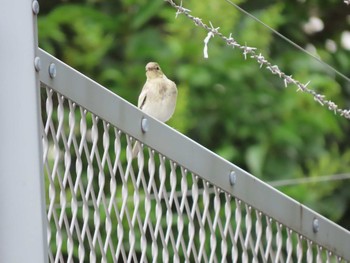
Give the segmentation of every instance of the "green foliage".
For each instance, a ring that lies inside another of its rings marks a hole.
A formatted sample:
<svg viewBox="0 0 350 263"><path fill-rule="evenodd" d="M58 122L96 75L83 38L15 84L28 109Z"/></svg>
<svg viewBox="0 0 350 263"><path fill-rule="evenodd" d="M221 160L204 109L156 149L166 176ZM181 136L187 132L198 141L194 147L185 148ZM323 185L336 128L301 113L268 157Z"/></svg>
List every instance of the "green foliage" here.
<svg viewBox="0 0 350 263"><path fill-rule="evenodd" d="M95 10L89 7L84 7L77 5L64 5L57 8L47 16L42 18L39 23L40 41L40 45L49 52L59 55L70 65L86 70L93 70L102 58L111 47L113 42L112 34L108 34L108 30L111 24L111 19L102 13Z"/></svg>
<svg viewBox="0 0 350 263"><path fill-rule="evenodd" d="M245 60L240 50L228 47L219 39L214 37L209 43L209 59L203 59L203 40L207 33L182 15L175 19L175 11L162 0L145 1L123 0L116 4L112 1L94 1L47 5L39 17L39 41L41 47L94 79L134 104L145 80L144 67L148 61L158 61L166 75L178 84L179 94L176 112L169 125L197 141L208 148L266 181L333 174L348 171L350 162L349 140L347 135L350 127L349 122L315 102L310 95L295 92L296 87L283 88L285 83L265 69L260 69L257 63L249 59ZM192 10L192 14L202 18L206 24L210 22L227 36L231 32L240 43L256 47L283 71L304 83L311 81L310 87L325 95L342 107L349 106L349 99L344 99L349 92L349 83L335 75L324 65L286 43L255 21L239 12L225 1L184 1L184 6ZM256 7L256 2L241 1L244 7L266 23L303 46L313 44L320 56L342 72L349 72L350 68L347 51L339 47L337 53L331 54L324 48L324 40L334 38L338 43L342 28L331 21L324 21L328 29L314 35L306 35L302 29L302 23L316 13L325 18L328 11L333 14L338 10L342 14L344 6L341 2L316 0L305 3L290 1L265 4L264 0ZM332 219L342 221L344 225L350 224L347 217L350 198L347 190L349 183L345 181L287 187L281 188L284 192L309 205ZM344 25L347 18L343 15L340 20Z"/></svg>

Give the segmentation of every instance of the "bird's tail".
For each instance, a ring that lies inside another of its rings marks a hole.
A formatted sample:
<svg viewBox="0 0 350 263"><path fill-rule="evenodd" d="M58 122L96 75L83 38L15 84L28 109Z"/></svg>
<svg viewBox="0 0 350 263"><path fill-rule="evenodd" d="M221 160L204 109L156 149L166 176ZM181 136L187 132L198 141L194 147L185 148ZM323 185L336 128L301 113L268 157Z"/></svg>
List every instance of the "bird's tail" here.
<svg viewBox="0 0 350 263"><path fill-rule="evenodd" d="M141 146L139 142L138 141L136 142L135 143L132 150L132 159L136 158L141 148Z"/></svg>

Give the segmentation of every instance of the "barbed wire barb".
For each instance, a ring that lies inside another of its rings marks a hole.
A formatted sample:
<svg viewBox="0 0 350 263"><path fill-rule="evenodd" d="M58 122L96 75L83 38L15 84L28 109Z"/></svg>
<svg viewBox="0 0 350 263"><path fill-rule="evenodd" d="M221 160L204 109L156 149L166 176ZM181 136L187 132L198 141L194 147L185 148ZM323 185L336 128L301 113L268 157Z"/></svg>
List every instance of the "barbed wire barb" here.
<svg viewBox="0 0 350 263"><path fill-rule="evenodd" d="M179 8L178 7L177 11L175 15L175 18L179 17L177 16L185 12L191 12L191 10L184 8L183 8L182 4L182 0L181 0Z"/></svg>
<svg viewBox="0 0 350 263"><path fill-rule="evenodd" d="M272 74L277 75L279 78L283 79L284 85L287 88L289 84L293 84L297 86L297 91L301 91L312 95L315 101L321 104L319 105L325 106L336 114L338 113L341 116L350 119L350 110L344 109L340 109L337 104L331 101L326 99L325 95L318 94L317 92L306 87L309 85L310 81L304 84L293 78L292 75L289 76L279 69L278 65L274 65L267 60L261 53L257 54L257 48L239 44L232 36L231 32L228 38L221 33L218 28L214 28L210 22L211 27L203 22L201 18L196 17L189 14L190 10L183 7L182 4L178 5L172 0L164 0L167 2L173 7L177 10L176 14L182 14L194 22L195 25L203 28L209 32L206 38L208 43L210 38L216 35L225 41L227 45L233 47L233 48L237 47L242 50L243 55L247 60L247 55L250 55L250 58L256 60L261 69L264 65ZM345 3L350 4L350 0L344 0ZM207 52L207 43L206 43L204 48Z"/></svg>

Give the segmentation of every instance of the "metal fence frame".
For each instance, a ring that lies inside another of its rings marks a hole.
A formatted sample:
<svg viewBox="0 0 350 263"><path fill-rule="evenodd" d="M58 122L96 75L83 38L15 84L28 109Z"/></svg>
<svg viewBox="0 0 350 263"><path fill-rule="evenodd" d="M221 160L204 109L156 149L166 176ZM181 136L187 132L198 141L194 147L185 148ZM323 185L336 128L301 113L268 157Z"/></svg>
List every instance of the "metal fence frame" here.
<svg viewBox="0 0 350 263"><path fill-rule="evenodd" d="M46 229L47 225L43 179L43 174L40 107L39 88L39 79L34 67L34 58L37 51L36 18L39 8L37 1L27 0L20 1L3 1L1 7L3 12L0 27L1 38L0 45L0 85L1 89L0 100L0 116L1 120L0 129L0 207L1 214L0 221L0 262L29 262L47 262L47 238Z"/></svg>
<svg viewBox="0 0 350 263"><path fill-rule="evenodd" d="M345 260L350 261L350 233L346 230L324 217L292 199L236 166L171 128L139 111L136 107L47 53L39 49L39 55L44 69L40 72L40 81L56 91L104 119L124 132L143 142L170 159L174 160L195 174L199 175L204 179L267 215L310 240L332 251ZM141 128L142 124L147 126L146 130ZM54 75L49 73L54 71Z"/></svg>
<svg viewBox="0 0 350 263"><path fill-rule="evenodd" d="M0 209L2 213L0 221L0 250L1 260L5 262L24 262L29 259L33 262L47 262L46 226L43 181L42 152L40 134L39 81L92 112L133 137L180 164L188 170L233 196L239 199L310 240L335 253L344 260L350 261L350 232L280 192L236 166L171 128L144 114L131 104L37 47L36 32L36 15L38 11L38 1L24 0L22 1L7 1L3 19L6 23L1 23L0 31L6 41L1 42L2 57L0 61L2 94L0 98L0 111L3 128L0 129L1 150L0 155ZM7 28L11 23L11 31Z"/></svg>

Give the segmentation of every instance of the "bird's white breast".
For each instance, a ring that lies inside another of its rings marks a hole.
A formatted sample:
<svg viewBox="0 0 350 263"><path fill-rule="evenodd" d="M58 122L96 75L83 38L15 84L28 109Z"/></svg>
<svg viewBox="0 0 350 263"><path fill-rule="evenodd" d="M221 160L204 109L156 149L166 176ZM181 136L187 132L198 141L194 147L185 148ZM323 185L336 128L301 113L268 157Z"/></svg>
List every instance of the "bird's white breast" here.
<svg viewBox="0 0 350 263"><path fill-rule="evenodd" d="M146 92L146 99L142 109L144 112L159 120L160 121L165 122L170 119L174 112L176 104L177 95L177 91L175 83L171 81L165 77L157 79L150 80L152 81L147 81L144 88Z"/></svg>

